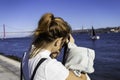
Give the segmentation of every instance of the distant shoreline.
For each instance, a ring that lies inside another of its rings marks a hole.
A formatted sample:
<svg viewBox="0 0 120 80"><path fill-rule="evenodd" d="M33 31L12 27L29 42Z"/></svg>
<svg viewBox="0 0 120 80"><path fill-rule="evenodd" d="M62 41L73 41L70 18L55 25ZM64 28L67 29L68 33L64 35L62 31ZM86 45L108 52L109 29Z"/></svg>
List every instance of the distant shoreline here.
<svg viewBox="0 0 120 80"><path fill-rule="evenodd" d="M112 27L100 28L95 29L95 32L99 34L100 33L120 33L120 26L116 27ZM80 33L81 34L86 33L91 34L91 30L93 29L75 29L77 30L72 30L72 33ZM19 37L21 36L17 37L6 37L5 39L10 39L17 38L29 38L33 39L33 35L31 34L32 35L23 36ZM5 40L3 39L5 38L0 37L0 40Z"/></svg>
<svg viewBox="0 0 120 80"><path fill-rule="evenodd" d="M120 26L116 27L111 27L101 28L95 29L96 33L116 33L120 32ZM91 29L76 29L78 30L73 30L73 33L91 33Z"/></svg>

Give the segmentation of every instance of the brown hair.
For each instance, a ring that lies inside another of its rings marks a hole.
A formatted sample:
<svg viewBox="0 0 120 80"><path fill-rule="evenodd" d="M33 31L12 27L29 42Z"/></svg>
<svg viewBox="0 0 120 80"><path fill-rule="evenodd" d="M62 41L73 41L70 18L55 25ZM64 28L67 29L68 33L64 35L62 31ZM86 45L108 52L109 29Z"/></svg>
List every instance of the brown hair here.
<svg viewBox="0 0 120 80"><path fill-rule="evenodd" d="M34 37L32 45L36 46L35 47L30 56L31 57L35 54L36 56L36 51L38 51L38 50L43 48L48 44L51 42L52 42L56 39L61 37L65 38L69 37L68 36L71 32L71 28L68 23L61 18L59 17L53 17L55 16L51 13L48 13L44 14L41 18L38 23L38 26L34 33Z"/></svg>

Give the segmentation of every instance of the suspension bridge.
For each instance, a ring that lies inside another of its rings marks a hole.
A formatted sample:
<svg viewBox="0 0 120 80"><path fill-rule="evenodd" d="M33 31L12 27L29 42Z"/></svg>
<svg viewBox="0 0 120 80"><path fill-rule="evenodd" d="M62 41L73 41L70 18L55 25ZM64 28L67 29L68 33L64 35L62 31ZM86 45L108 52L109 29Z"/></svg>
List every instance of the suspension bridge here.
<svg viewBox="0 0 120 80"><path fill-rule="evenodd" d="M0 33L0 38L3 39L7 38L9 36L7 35L12 35L12 34L17 35L21 35L19 34L23 35L26 34L30 34L34 32L35 31L22 31L24 30L18 31L6 31L6 26L7 25L3 24L1 29L2 29ZM11 28L10 26L9 28ZM8 27L7 26L7 28L8 28ZM14 27L14 29L15 29L15 28ZM18 30L18 29L17 28L17 30ZM13 37L14 37L15 36L13 36Z"/></svg>

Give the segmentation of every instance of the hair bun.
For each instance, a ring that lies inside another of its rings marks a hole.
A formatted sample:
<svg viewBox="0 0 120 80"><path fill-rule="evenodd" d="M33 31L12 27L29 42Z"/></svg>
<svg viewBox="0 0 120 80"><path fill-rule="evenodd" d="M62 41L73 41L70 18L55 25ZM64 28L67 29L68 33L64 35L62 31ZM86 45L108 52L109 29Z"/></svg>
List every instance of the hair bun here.
<svg viewBox="0 0 120 80"><path fill-rule="evenodd" d="M43 15L39 21L37 31L36 29L35 36L37 36L41 33L45 32L49 32L49 29L51 24L54 19L54 15L51 13L47 13Z"/></svg>

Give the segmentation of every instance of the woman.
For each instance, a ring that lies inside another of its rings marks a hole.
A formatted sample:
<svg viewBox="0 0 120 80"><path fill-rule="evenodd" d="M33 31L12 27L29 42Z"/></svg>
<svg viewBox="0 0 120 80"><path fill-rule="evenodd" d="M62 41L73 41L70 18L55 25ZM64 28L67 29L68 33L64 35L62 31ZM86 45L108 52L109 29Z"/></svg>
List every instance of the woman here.
<svg viewBox="0 0 120 80"><path fill-rule="evenodd" d="M36 30L34 34L34 38L31 49L30 53L29 64L28 63L29 69L29 77L31 78L32 75L35 68L38 63L42 58L46 58L46 60L39 66L33 79L34 80L86 80L86 76L85 74L81 74L81 75L82 76L78 77L74 74L72 70L69 70L62 64L55 59L54 59L59 53L64 43L66 43L67 40L70 33L71 33L71 29L67 22L62 19L63 18L58 17L54 17L54 15L50 13L47 13L42 16L38 24L38 28ZM74 42L75 41L71 38L70 37L70 42Z"/></svg>

